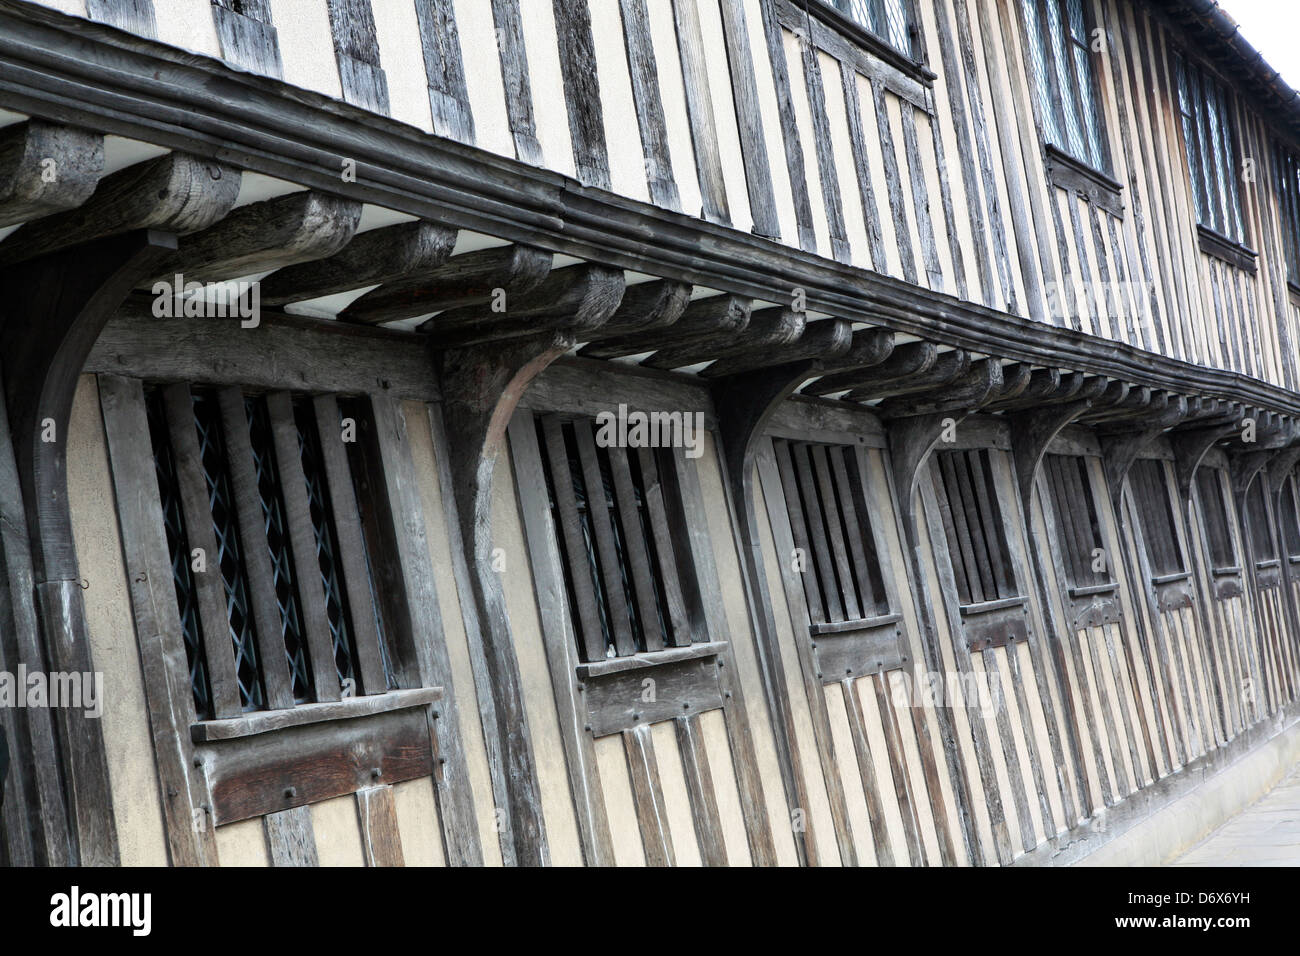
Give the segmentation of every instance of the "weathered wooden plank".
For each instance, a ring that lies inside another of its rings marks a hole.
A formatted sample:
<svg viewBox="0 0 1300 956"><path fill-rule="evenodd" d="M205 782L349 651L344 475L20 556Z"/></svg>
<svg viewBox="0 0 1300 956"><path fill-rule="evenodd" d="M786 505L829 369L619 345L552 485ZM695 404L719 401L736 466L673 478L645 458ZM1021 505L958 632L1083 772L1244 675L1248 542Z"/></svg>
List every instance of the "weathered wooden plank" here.
<svg viewBox="0 0 1300 956"><path fill-rule="evenodd" d="M372 394L368 400L372 432L363 438L354 463L364 462L363 499L374 510L384 546L370 551L378 580L384 582L382 600L387 601L385 623L388 633L403 644L408 658L404 668L421 686L442 686L446 696L433 713L432 727L440 754L434 779L439 808L439 821L448 860L451 865L481 865L482 856L460 725L470 717L460 713L452 678L450 660L444 636L422 504L407 434L407 425L399 403L385 394Z"/></svg>
<svg viewBox="0 0 1300 956"><path fill-rule="evenodd" d="M192 766L192 748L187 730L195 718L186 656L180 631L142 387L138 381L101 374L98 379L101 406L137 642L139 647L150 730L160 781L170 863L177 865L215 865L217 856L211 816L194 814L207 800L202 771Z"/></svg>
<svg viewBox="0 0 1300 956"><path fill-rule="evenodd" d="M875 694L877 706L880 714L891 775L894 783L895 797L903 822L904 832L910 858L913 865L918 866L925 864L925 851L921 841L919 821L897 716L887 684L888 673L875 673L869 679Z"/></svg>
<svg viewBox="0 0 1300 956"><path fill-rule="evenodd" d="M793 103L792 92L781 27L777 14L776 0L759 0L769 60L773 78L785 154L795 212L799 245L804 251L815 252L817 248L805 165Z"/></svg>
<svg viewBox="0 0 1300 956"><path fill-rule="evenodd" d="M642 725L621 733L631 778L633 796L647 864L651 866L675 866L675 855L653 743L648 725Z"/></svg>
<svg viewBox="0 0 1300 956"><path fill-rule="evenodd" d="M389 98L385 74L380 65L379 48L371 0L326 0L344 101L386 115L389 111Z"/></svg>
<svg viewBox="0 0 1300 956"><path fill-rule="evenodd" d="M215 717L230 717L240 712L241 704L224 589L208 490L196 431L192 396L188 385L178 384L165 388L164 401L187 545L202 552L205 570L192 572L202 636L202 653L206 666Z"/></svg>
<svg viewBox="0 0 1300 956"><path fill-rule="evenodd" d="M747 329L751 316L751 301L743 297L724 295L695 300L689 304L667 333L658 329L603 339L583 347L581 354L585 357L604 359L621 357L659 349L667 341L679 348L686 344L698 344L702 341L713 341L720 335L737 335Z"/></svg>
<svg viewBox="0 0 1300 956"><path fill-rule="evenodd" d="M358 790L356 797L363 852L367 866L376 867L386 866L391 867L405 865L401 839L392 787L386 785Z"/></svg>
<svg viewBox="0 0 1300 956"><path fill-rule="evenodd" d="M207 228L227 215L238 197L241 177L237 170L216 162L174 152L128 167L103 178L89 199L74 208L27 223L0 242L0 266L25 261L77 244L138 229L159 229L183 235Z"/></svg>
<svg viewBox="0 0 1300 956"><path fill-rule="evenodd" d="M784 348L798 341L806 328L806 313L777 307L752 312L749 324L740 332L722 331L715 337L700 337L688 345L661 349L639 363L648 368L671 369L758 351L773 355L783 355Z"/></svg>
<svg viewBox="0 0 1300 956"><path fill-rule="evenodd" d="M555 526L552 518L539 440L533 412L520 409L512 419L509 430L515 482L533 576L549 673L565 755L565 762L585 863L595 866L614 864L613 847L592 737L586 724L586 707L574 678L578 658L577 623L569 617L569 603ZM590 577L576 575L572 579L576 590L586 578L583 616L593 612ZM573 488L566 459L562 473L551 472L556 488ZM588 656L591 661L604 659L603 638L597 638L597 653ZM550 446L557 429L553 420L545 436ZM574 506L573 495L561 495L559 501ZM565 528L565 547L570 547Z"/></svg>
<svg viewBox="0 0 1300 956"><path fill-rule="evenodd" d="M150 38L157 37L157 27L152 0L87 0L86 7L87 16L91 19Z"/></svg>
<svg viewBox="0 0 1300 956"><path fill-rule="evenodd" d="M266 815L263 819L264 830L272 865L278 867L303 866L320 866L310 808L306 805Z"/></svg>
<svg viewBox="0 0 1300 956"><path fill-rule="evenodd" d="M799 41L803 64L803 73L812 123L815 152L833 257L840 261L849 261L850 251L847 238L839 180L835 161L818 49L810 37L800 36Z"/></svg>
<svg viewBox="0 0 1300 956"><path fill-rule="evenodd" d="M537 138L529 68L520 13L520 0L491 0L508 118L518 159L533 165L543 165L542 148Z"/></svg>
<svg viewBox="0 0 1300 956"><path fill-rule="evenodd" d="M877 866L894 866L895 862L891 842L887 832L880 790L860 700L857 695L854 677L840 681L846 708L847 716L869 820Z"/></svg>
<svg viewBox="0 0 1300 956"><path fill-rule="evenodd" d="M658 84L658 71L650 29L646 0L620 0L625 47L629 68L633 98L644 157L646 177L651 201L675 210L680 210L680 201L672 167L665 116Z"/></svg>
<svg viewBox="0 0 1300 956"><path fill-rule="evenodd" d="M282 78L282 63L279 48L277 31L272 22L269 0L212 0L212 11L223 60L254 72L277 78Z"/></svg>
<svg viewBox="0 0 1300 956"><path fill-rule="evenodd" d="M588 0L551 0L559 46L559 56L575 166L578 179L585 184L605 189L611 188L603 112Z"/></svg>
<svg viewBox="0 0 1300 956"><path fill-rule="evenodd" d="M730 217L716 124L706 65L706 55L696 0L672 0L679 56L682 69L688 119L690 124L699 184L703 204L702 217L728 225Z"/></svg>
<svg viewBox="0 0 1300 956"><path fill-rule="evenodd" d="M183 274L186 282L195 281L207 282L231 279L296 263L332 256L350 242L360 220L361 203L308 191L294 193L238 208L217 224L182 239L176 252L157 264L155 276L170 280L174 274Z"/></svg>
<svg viewBox="0 0 1300 956"><path fill-rule="evenodd" d="M720 816L705 744L701 732L699 715L675 718L678 746L681 756L696 836L703 864L707 866L724 866L728 863Z"/></svg>
<svg viewBox="0 0 1300 956"><path fill-rule="evenodd" d="M520 245L480 250L452 257L443 264L423 275L381 285L359 297L338 315L341 321L376 324L414 317L429 313L489 302L500 294L502 307L509 309L510 298L532 291L545 280L551 269L552 253Z"/></svg>
<svg viewBox="0 0 1300 956"><path fill-rule="evenodd" d="M295 700L284 635L285 624L279 606L275 588L271 556L264 520L262 499L256 475L244 395L238 387L221 388L218 394L229 478L237 516L242 558L246 567L250 601L257 641L258 657L269 707L293 707Z"/></svg>
<svg viewBox="0 0 1300 956"><path fill-rule="evenodd" d="M357 501L343 440L343 425L337 401L333 395L320 395L312 400L319 444L338 550L337 558L350 612L349 626L356 649L361 692L368 695L385 693L387 686L377 622L377 615Z"/></svg>
<svg viewBox="0 0 1300 956"><path fill-rule="evenodd" d="M32 119L0 130L0 226L6 226L75 208L87 201L98 185L104 162L102 135Z"/></svg>
<svg viewBox="0 0 1300 956"><path fill-rule="evenodd" d="M780 238L780 230L758 95L757 81L744 10L743 0L719 0L728 59L742 159L745 169L753 233L764 237Z"/></svg>
<svg viewBox="0 0 1300 956"><path fill-rule="evenodd" d="M462 53L452 0L417 0L415 5L435 134L469 144L475 143L475 127L468 96Z"/></svg>
<svg viewBox="0 0 1300 956"><path fill-rule="evenodd" d="M316 535L311 517L306 478L299 446L299 438L292 399L288 392L279 391L268 394L265 398L286 520L298 601L317 701L339 700L341 692L328 616L322 573L317 553Z"/></svg>

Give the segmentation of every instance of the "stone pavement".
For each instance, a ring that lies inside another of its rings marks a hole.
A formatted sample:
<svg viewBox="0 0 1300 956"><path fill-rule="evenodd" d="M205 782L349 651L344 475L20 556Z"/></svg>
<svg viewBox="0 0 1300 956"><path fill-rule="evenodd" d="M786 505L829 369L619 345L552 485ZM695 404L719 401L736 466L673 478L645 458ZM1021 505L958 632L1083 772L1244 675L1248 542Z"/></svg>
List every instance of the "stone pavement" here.
<svg viewBox="0 0 1300 956"><path fill-rule="evenodd" d="M1291 773L1261 799L1220 826L1198 845L1172 863L1176 866L1300 866L1300 766L1296 766Z"/></svg>

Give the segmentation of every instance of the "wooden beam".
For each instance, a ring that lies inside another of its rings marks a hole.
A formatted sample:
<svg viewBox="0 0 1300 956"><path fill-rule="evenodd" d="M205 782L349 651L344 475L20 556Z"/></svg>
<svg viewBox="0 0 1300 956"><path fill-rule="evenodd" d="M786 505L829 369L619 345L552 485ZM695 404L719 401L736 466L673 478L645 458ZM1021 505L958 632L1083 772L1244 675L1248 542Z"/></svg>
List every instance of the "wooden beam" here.
<svg viewBox="0 0 1300 956"><path fill-rule="evenodd" d="M577 336L602 325L616 311L624 293L625 286L622 271L594 265L578 265L555 270L526 296L504 301L500 310L494 304L465 306L442 312L421 325L418 331L428 335L435 347L452 347L535 334L547 329L562 328L570 330Z"/></svg>
<svg viewBox="0 0 1300 956"><path fill-rule="evenodd" d="M508 119L515 146L516 158L535 166L543 166L543 157L540 144L537 140L529 68L520 12L520 0L492 0L493 19L498 40L498 51L503 81Z"/></svg>
<svg viewBox="0 0 1300 956"><path fill-rule="evenodd" d="M340 321L378 324L491 301L498 291L507 298L534 290L551 271L551 253L525 246L515 245L486 249L451 257L447 262L424 275L382 285L358 298L339 314Z"/></svg>
<svg viewBox="0 0 1300 956"><path fill-rule="evenodd" d="M327 7L334 43L335 54L343 97L346 102L382 114L389 113L389 94L385 74L380 65L380 52L371 0L327 0ZM451 29L451 40L455 39L453 22Z"/></svg>
<svg viewBox="0 0 1300 956"><path fill-rule="evenodd" d="M296 263L332 256L350 242L360 220L361 204L321 193L307 191L294 193L240 207L216 224L182 239L176 252L159 263L156 277L170 280L173 274L183 274L186 281L208 282L236 278Z"/></svg>
<svg viewBox="0 0 1300 956"><path fill-rule="evenodd" d="M22 262L79 244L140 229L158 229L182 235L205 229L227 215L238 197L241 175L236 169L215 162L175 152L126 168L103 178L90 198L75 208L27 223L0 242L0 267Z"/></svg>
<svg viewBox="0 0 1300 956"><path fill-rule="evenodd" d="M462 52L452 0L419 0L415 5L435 134L467 144L475 143L475 127L468 95Z"/></svg>
<svg viewBox="0 0 1300 956"><path fill-rule="evenodd" d="M360 288L368 285L388 283L426 273L443 265L450 256L456 240L456 231L433 223L416 221L373 230L357 235L335 254L280 268L260 280L260 302L263 307L272 307Z"/></svg>
<svg viewBox="0 0 1300 956"><path fill-rule="evenodd" d="M749 325L752 302L742 297L725 295L693 300L667 333L656 330L612 337L588 344L580 353L585 357L603 359L615 358L660 349L668 340L678 346L714 339L721 334L738 334Z"/></svg>
<svg viewBox="0 0 1300 956"><path fill-rule="evenodd" d="M39 218L80 206L90 198L99 182L104 163L102 135L33 119L0 130L0 227Z"/></svg>
<svg viewBox="0 0 1300 956"><path fill-rule="evenodd" d="M883 386L929 373L934 366L940 354L934 343L918 342L900 345L886 361L871 367L864 376L862 368L853 368L842 373L823 376L804 388L804 394L825 395L857 388L866 380Z"/></svg>
<svg viewBox="0 0 1300 956"><path fill-rule="evenodd" d="M698 374L705 379L720 378L762 368L808 360L816 360L822 370L830 366L838 367L841 361L846 365L870 365L882 360L874 358L881 348L893 348L893 335L885 330L862 330L854 334L851 323L838 319L825 319L810 322L795 342L778 350L744 344L727 350Z"/></svg>
<svg viewBox="0 0 1300 956"><path fill-rule="evenodd" d="M586 332L594 340L662 328L675 324L682 316L690 301L691 286L669 280L661 280L652 282L628 285L617 309L601 327Z"/></svg>
<svg viewBox="0 0 1300 956"><path fill-rule="evenodd" d="M438 359L445 397L440 414L446 437L438 454L448 460L446 494L455 500L453 543L464 563L469 595L461 597L462 614L472 647L484 657L479 695L492 705L485 713L485 742L505 799L499 818L502 852L508 863L543 866L550 858L542 817L539 788L510 621L500 575L494 567L492 521L492 485L496 462L503 449L507 426L524 391L536 376L574 344L567 334L552 332L498 343L440 351Z"/></svg>
<svg viewBox="0 0 1300 956"><path fill-rule="evenodd" d="M603 189L610 189L609 163L605 135L601 95L588 0L553 0L552 6L559 46L559 57L572 146L577 178L584 184Z"/></svg>
<svg viewBox="0 0 1300 956"><path fill-rule="evenodd" d="M639 363L648 368L671 369L704 362L737 349L742 350L764 349L780 355L800 338L806 326L806 314L779 307L772 307L751 313L749 324L741 332L721 332L716 339L703 337L690 344L678 347L672 346L659 350Z"/></svg>

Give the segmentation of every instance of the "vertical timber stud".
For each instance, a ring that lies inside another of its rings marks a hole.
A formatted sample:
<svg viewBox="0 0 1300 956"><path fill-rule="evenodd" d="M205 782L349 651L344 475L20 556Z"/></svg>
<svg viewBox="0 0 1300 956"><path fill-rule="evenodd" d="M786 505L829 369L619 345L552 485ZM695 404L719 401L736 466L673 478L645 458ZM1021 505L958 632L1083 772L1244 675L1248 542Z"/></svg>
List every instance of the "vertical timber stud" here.
<svg viewBox="0 0 1300 956"><path fill-rule="evenodd" d="M907 554L909 576L915 589L921 589L926 578L916 507L918 481L921 471L949 422L957 426L971 411L934 412L895 420L887 425L890 475ZM958 743L952 715L945 704L935 709L967 857L973 865L983 865L984 859L973 816L973 801L963 753ZM921 630L921 641L926 657L925 665L933 673L942 673L944 669L938 642L938 631L933 609L926 599L916 601Z"/></svg>
<svg viewBox="0 0 1300 956"><path fill-rule="evenodd" d="M1040 601L1049 629L1044 642L1050 642L1053 653L1034 655L1035 676L1039 683L1055 759L1059 774L1063 761L1056 730L1054 709L1051 705L1050 692L1041 663L1043 656L1049 661L1062 704L1066 711L1065 724L1081 813L1076 809L1072 792L1063 777L1059 782L1068 829L1088 813L1088 770L1079 739L1075 707L1063 658L1059 653L1061 642L1066 639L1067 625L1058 619L1048 586L1051 575L1045 565L1044 547L1031 547L1033 571ZM1047 448L1058 433L1092 405L1091 399L1085 398L1059 404L1019 411L1007 416L1012 445L1012 453L1025 527L1028 534L1033 535L1033 502L1037 476ZM1044 497L1044 507L1050 507Z"/></svg>
<svg viewBox="0 0 1300 956"><path fill-rule="evenodd" d="M371 0L328 0L328 9L341 87L345 101L357 106L387 115L389 111L389 95L384 72L380 65L379 48ZM456 38L453 30L449 42Z"/></svg>
<svg viewBox="0 0 1300 956"><path fill-rule="evenodd" d="M452 0L416 0L416 11L425 66L434 131L438 135L472 145L475 141L475 130L468 95L461 49Z"/></svg>
<svg viewBox="0 0 1300 956"><path fill-rule="evenodd" d="M520 12L520 0L491 0L503 81L509 125L512 133L517 158L532 165L543 165L543 155L536 133L535 116L533 108L530 76Z"/></svg>
<svg viewBox="0 0 1300 956"><path fill-rule="evenodd" d="M553 10L558 38L560 61L574 159L577 177L583 184L610 189L610 175L593 35L588 0L553 0Z"/></svg>
<svg viewBox="0 0 1300 956"><path fill-rule="evenodd" d="M438 454L446 459L457 512L460 547L469 570L470 602L464 602L467 630L477 634L484 654L492 711L484 729L489 754L503 778L505 804L499 808L503 860L509 865L548 865L549 853L542 818L539 788L511 628L499 573L494 568L491 516L493 476L497 458L504 447L507 426L525 389L542 370L573 346L572 336L559 331L514 339L505 344L488 343L444 350L437 353L443 401L442 415L445 437ZM477 620L468 618L470 603Z"/></svg>
<svg viewBox="0 0 1300 956"><path fill-rule="evenodd" d="M795 731L764 564L755 498L754 478L758 446L772 413L805 381L826 371L822 363L815 358L782 365L739 371L714 378L711 383L726 478L734 508L746 587L754 620L757 656L786 793L791 809L808 808L806 784L801 773ZM848 820L848 810L834 751L820 683L814 680L809 695L822 773L826 785L841 863L856 866L858 861ZM887 360L893 349L892 333L873 331L861 333L860 347L853 350L855 363L864 368ZM817 864L816 845L810 825L806 825L794 842L802 865Z"/></svg>
<svg viewBox="0 0 1300 956"><path fill-rule="evenodd" d="M157 32L154 8L152 0L87 0L86 9L88 18L146 37L156 37Z"/></svg>
<svg viewBox="0 0 1300 956"><path fill-rule="evenodd" d="M260 74L281 78L283 73L277 32L272 22L270 0L211 0L214 22L224 60Z"/></svg>
<svg viewBox="0 0 1300 956"><path fill-rule="evenodd" d="M0 352L19 480L22 487L32 548L34 580L50 669L65 672L93 673L66 484L67 429L77 380L90 349L108 319L135 286L148 278L157 260L176 247L175 237L165 232L139 231L51 254L0 274L6 308L0 334ZM116 866L119 857L106 752L101 724L73 709L60 708L57 721L61 741L74 840L72 863Z"/></svg>

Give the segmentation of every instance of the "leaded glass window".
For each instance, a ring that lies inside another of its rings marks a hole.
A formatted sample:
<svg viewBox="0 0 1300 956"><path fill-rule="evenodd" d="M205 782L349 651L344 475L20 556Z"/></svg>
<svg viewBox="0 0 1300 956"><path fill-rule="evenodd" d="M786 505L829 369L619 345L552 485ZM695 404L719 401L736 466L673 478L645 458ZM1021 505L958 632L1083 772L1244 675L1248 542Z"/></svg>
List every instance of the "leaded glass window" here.
<svg viewBox="0 0 1300 956"><path fill-rule="evenodd" d="M1195 209L1199 225L1239 244L1245 241L1239 182L1240 165L1237 156L1226 90L1218 79L1178 55L1174 59L1179 108L1187 154Z"/></svg>
<svg viewBox="0 0 1300 956"><path fill-rule="evenodd" d="M1050 145L1098 172L1110 172L1100 120L1098 82L1090 34L1082 0L1022 0L1028 44L1045 138Z"/></svg>

